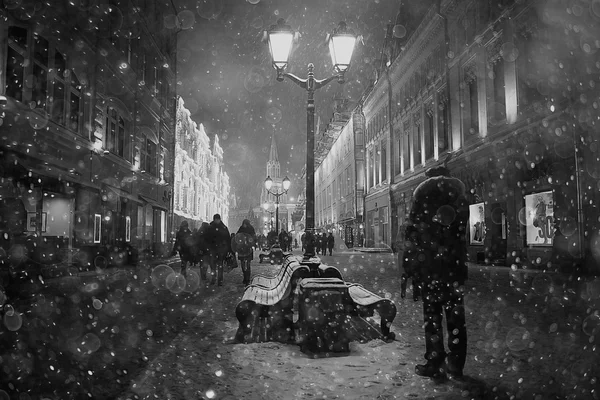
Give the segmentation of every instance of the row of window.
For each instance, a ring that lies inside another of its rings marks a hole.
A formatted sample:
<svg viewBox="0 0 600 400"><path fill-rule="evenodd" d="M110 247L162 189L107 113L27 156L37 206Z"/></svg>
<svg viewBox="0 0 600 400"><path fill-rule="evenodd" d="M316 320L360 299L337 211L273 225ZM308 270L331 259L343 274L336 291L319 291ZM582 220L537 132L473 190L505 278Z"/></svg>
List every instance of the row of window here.
<svg viewBox="0 0 600 400"><path fill-rule="evenodd" d="M426 101L422 118L420 110L402 122L398 128L398 137L395 142L396 150L392 164L394 174L397 175L413 169L434 158L437 140L438 155L449 148L450 110L445 101L438 101L445 98L445 93L438 91L437 108L431 99ZM506 121L506 100L505 63L496 42L488 47L487 74L491 82L487 90L492 92L486 104L489 125L493 126ZM477 137L480 130L480 118L479 85L475 61L471 60L460 69L462 78L460 112L465 141ZM517 72L518 100L521 109L544 99L537 88L530 83L531 76L528 72L532 69L531 57L519 57L516 68ZM367 160L367 185L372 188L386 180L385 144L375 144L374 149L369 152ZM531 45L526 42L520 45L522 48L538 52L543 50L531 49ZM381 118L373 118L374 122ZM387 108L382 107L383 112Z"/></svg>
<svg viewBox="0 0 600 400"><path fill-rule="evenodd" d="M41 113L57 124L77 133L81 132L84 111L83 92L84 83L77 76L72 67L73 62L52 43L40 35L32 33L26 28L13 25L8 27L8 41L6 71L6 95L26 104L32 109ZM96 108L97 120L100 116L103 134L95 134L102 148L135 164L140 170L163 179L164 161L158 159L158 145L155 140L143 136L137 147L133 145L132 136L126 133L131 129L123 115L124 111L111 106ZM169 86L165 74L161 79L166 88ZM157 70L153 65L152 70ZM167 93L167 88L162 93Z"/></svg>
<svg viewBox="0 0 600 400"><path fill-rule="evenodd" d="M352 167L348 166L345 170L340 173L337 177L333 179L333 182L324 189L316 196L317 220L321 220L325 209L331 209L336 202L338 209L343 208L345 203L344 200L345 197L354 194L355 182L352 171Z"/></svg>
<svg viewBox="0 0 600 400"><path fill-rule="evenodd" d="M20 101L28 104L30 108L46 112L53 121L74 131L78 131L80 126L82 103L82 84L72 70L67 67L67 61L65 55L50 45L46 39L38 35L33 35L30 39L26 28L11 25L8 29L8 43L6 69L6 95Z"/></svg>
<svg viewBox="0 0 600 400"><path fill-rule="evenodd" d="M437 124L435 110L430 107L421 119L420 111L414 116L412 121L407 120L402 123L395 141L395 152L392 165L393 173L397 175L405 172L434 158L436 142L439 154L447 150L449 145L449 108L440 102L437 113ZM371 188L384 182L388 179L387 172L387 148L385 141L381 141L368 151L367 162L367 187Z"/></svg>

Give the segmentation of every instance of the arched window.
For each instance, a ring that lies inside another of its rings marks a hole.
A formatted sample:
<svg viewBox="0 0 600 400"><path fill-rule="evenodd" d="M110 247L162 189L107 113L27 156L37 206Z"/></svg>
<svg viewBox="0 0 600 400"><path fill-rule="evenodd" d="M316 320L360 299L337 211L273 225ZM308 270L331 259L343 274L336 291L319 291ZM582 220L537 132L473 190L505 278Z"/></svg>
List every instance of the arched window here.
<svg viewBox="0 0 600 400"><path fill-rule="evenodd" d="M112 153L124 157L125 137L125 123L123 118L115 108L109 106L107 109L106 118L106 141L107 149Z"/></svg>
<svg viewBox="0 0 600 400"><path fill-rule="evenodd" d="M52 95L49 100L49 109L52 120L61 125L65 125L65 103L66 89L65 78L69 73L66 67L66 60L64 55L59 51L55 49L53 61L54 67L52 75L52 80L53 86Z"/></svg>
<svg viewBox="0 0 600 400"><path fill-rule="evenodd" d="M81 93L82 89L82 85L74 72L70 70L69 78L70 76L70 86L68 96L69 106L67 110L68 114L68 128L74 131L78 131L80 124L80 116L82 108L81 105L82 98Z"/></svg>
<svg viewBox="0 0 600 400"><path fill-rule="evenodd" d="M158 147L157 145L158 141L155 132L147 126L138 127L138 143L135 150L140 152L140 168L142 172L148 173L154 176L157 176L158 168L158 160L157 155Z"/></svg>
<svg viewBox="0 0 600 400"><path fill-rule="evenodd" d="M8 45L6 73L6 95L19 101L23 100L24 79L25 69L24 62L25 58L29 58L28 49L28 31L24 28L16 26L10 26L8 29Z"/></svg>
<svg viewBox="0 0 600 400"><path fill-rule="evenodd" d="M49 45L48 40L39 35L34 35L33 40L34 51L33 58L32 102L35 103L35 108L43 109L46 107L47 97L48 72L49 66Z"/></svg>

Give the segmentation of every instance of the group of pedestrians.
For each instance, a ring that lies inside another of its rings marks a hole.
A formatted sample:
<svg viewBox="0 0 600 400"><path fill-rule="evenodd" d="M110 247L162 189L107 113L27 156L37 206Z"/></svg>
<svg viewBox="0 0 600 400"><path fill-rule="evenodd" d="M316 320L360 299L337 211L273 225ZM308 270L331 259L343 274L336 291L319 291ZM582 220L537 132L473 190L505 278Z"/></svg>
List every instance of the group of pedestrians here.
<svg viewBox="0 0 600 400"><path fill-rule="evenodd" d="M329 255L332 256L333 251L335 244L335 239L331 231L327 237L327 233L318 234L317 232L315 235L315 250L316 254L327 255L327 250L329 251ZM305 251L306 244L305 241L305 234L303 234L301 238L302 246L302 251Z"/></svg>
<svg viewBox="0 0 600 400"><path fill-rule="evenodd" d="M214 285L222 286L223 282L223 273L224 263L228 255L232 255L233 251L229 231L226 225L223 223L219 214L215 214L211 223L203 222L200 228L196 231L192 232L187 221L182 221L179 231L177 233L171 256L176 255L178 251L181 259L181 271L182 275L187 276L189 268L199 265L202 280L208 280L208 269L210 268L212 277L210 283Z"/></svg>
<svg viewBox="0 0 600 400"><path fill-rule="evenodd" d="M236 233L230 234L228 227L224 224L219 214L215 214L210 224L203 222L201 227L196 231L190 231L188 221L183 221L177 234L171 256L175 255L179 252L181 263L181 274L187 277L188 269L195 266L200 266L201 280L208 281L208 268L211 272L211 284L223 285L224 275L224 269L229 260L234 259L236 254L239 261L243 272L243 284L248 285L250 281L251 270L250 265L257 240L255 229L246 218Z"/></svg>

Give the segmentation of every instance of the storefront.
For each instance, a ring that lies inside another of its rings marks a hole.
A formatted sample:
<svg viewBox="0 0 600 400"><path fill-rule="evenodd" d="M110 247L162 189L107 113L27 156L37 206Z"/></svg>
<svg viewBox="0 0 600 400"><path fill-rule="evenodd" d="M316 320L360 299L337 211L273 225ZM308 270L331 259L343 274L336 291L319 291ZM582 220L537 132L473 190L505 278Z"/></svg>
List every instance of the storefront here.
<svg viewBox="0 0 600 400"><path fill-rule="evenodd" d="M483 147L472 153L455 160L450 167L452 175L462 180L465 185L470 214L468 225L467 246L470 261L482 264L512 266L551 270L572 267L581 256L585 245L584 240L580 236L583 209L579 203L580 176L576 173L574 147L560 148L553 143L554 137L547 135L541 130L531 126L528 130L499 143L493 148Z"/></svg>
<svg viewBox="0 0 600 400"><path fill-rule="evenodd" d="M364 247L391 247L389 194L387 189L377 194L369 197L365 201L366 220L364 226L365 232Z"/></svg>

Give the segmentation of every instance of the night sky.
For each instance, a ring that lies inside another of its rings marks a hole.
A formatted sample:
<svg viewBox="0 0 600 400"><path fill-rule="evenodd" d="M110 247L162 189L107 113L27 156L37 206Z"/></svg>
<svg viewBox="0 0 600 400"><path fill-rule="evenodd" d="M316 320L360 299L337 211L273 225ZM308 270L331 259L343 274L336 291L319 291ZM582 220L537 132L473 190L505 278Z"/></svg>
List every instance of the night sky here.
<svg viewBox="0 0 600 400"><path fill-rule="evenodd" d="M306 91L290 81L276 82L267 44L262 41L264 31L279 18L284 18L301 36L293 51L287 71L305 79L308 63L314 63L316 79L325 79L333 72L325 34L332 32L340 21L346 21L349 27L363 37L363 43L358 43L355 49L351 69L346 75L346 83L341 85L334 81L314 93L321 132L333 115L332 101L338 96L349 98L351 102L356 102L375 76L376 60L380 58L387 24L394 21L400 5L400 0L207 0L201 1L173 0L182 30L178 37L178 92L197 123L203 123L209 135L218 134L225 152L225 168L230 177L232 187L244 208L258 205L260 188L266 176L265 167L269 152L271 134L276 133L282 176L288 175L292 182L291 195L295 198L305 183L299 175L305 163L306 145ZM409 2L413 12L422 13L432 1ZM175 24L175 16L165 16L165 25ZM394 31L400 35L405 31L401 28Z"/></svg>

